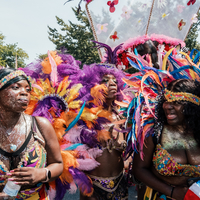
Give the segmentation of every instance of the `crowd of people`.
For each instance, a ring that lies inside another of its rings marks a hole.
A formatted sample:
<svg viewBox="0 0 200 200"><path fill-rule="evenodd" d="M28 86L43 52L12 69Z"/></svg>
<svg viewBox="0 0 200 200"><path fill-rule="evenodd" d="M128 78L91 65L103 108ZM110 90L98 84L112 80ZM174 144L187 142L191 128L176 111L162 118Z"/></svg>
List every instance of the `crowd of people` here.
<svg viewBox="0 0 200 200"><path fill-rule="evenodd" d="M142 44L132 46L131 51L124 49L122 43L113 50L107 45L97 42L99 48L103 47L106 51L106 56L102 63L95 63L79 68L80 63L67 53L48 52L48 58L32 63L23 69L0 68L0 199L55 200L62 200L67 192L71 193L80 190L80 200L128 200L128 189L132 184L137 188L137 200L163 200L171 199L180 200L199 199L200 183L200 125L199 121L200 113L200 79L199 58L195 57L195 63L187 54L170 47L169 43L144 40ZM121 63L126 66L124 71L119 67ZM158 55L158 51L163 47L163 52ZM165 50L162 45L166 45L169 49ZM129 73L134 68L134 73Z"/></svg>
<svg viewBox="0 0 200 200"><path fill-rule="evenodd" d="M199 70L196 64L179 68L175 73L146 66L147 62L142 57L133 55L133 60L129 60L131 65L135 67L140 71L130 75L117 68L115 64L103 63L86 66L81 70L77 67L78 63L69 55L61 55L49 52L49 57L35 66L28 66L24 69L16 69L3 68L0 71L0 115L1 121L0 125L1 145L0 149L1 163L0 167L1 179L1 188L0 199L62 199L67 191L75 191L75 184L80 188L80 200L103 200L110 199L123 200L128 199L128 187L131 183L136 185L139 199L173 199L180 200L193 198L189 192L191 187L198 183L200 175L200 165L199 154L200 146L199 125L200 95ZM52 64L52 59L56 63L57 77L53 76L54 70ZM48 64L50 71L45 68ZM32 81L28 76L32 75ZM184 58L184 63L188 59Z"/></svg>

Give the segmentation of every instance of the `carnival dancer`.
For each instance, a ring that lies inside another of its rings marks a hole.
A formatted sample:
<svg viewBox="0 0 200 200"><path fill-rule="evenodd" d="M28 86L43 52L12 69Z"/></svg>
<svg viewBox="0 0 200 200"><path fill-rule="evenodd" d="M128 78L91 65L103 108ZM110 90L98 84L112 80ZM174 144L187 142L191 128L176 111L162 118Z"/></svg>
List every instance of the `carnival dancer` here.
<svg viewBox="0 0 200 200"><path fill-rule="evenodd" d="M63 146L65 146L65 151L70 152L74 159L74 165L70 165L68 169L68 174L72 174L73 182L70 182L70 190L74 189L76 183L80 190L80 199L128 199L126 182L124 174L124 168L123 153L126 147L126 136L123 125L122 125L125 121L119 113L115 100L121 102L123 98L122 94L119 92L124 89L122 78L125 77L124 73L116 68L114 64L105 63L93 64L88 66L84 65L81 76L77 77L77 81L83 85L79 92L79 95L76 100L85 101L85 107L79 119L74 127L66 133L63 139ZM111 55L107 56L109 61L116 62L116 54L109 48Z"/></svg>
<svg viewBox="0 0 200 200"><path fill-rule="evenodd" d="M1 165L0 163L1 168L0 172L1 178L1 189L0 198L3 199L49 199L47 195L46 188L44 183L55 180L62 172L63 166L62 159L59 146L55 132L51 124L47 119L40 117L33 117L26 114L24 112L28 105L30 100L31 85L30 81L24 72L20 70L8 69L0 69L0 115L1 121L0 125L1 145L0 149Z"/></svg>
<svg viewBox="0 0 200 200"><path fill-rule="evenodd" d="M124 168L123 153L126 147L126 136L123 131L122 127L118 126L118 121L122 120L117 110L117 106L114 101L121 99L118 97L117 99L117 92L119 92L122 87L122 80L120 80L123 76L121 72L114 67L104 64L94 65L92 66L85 66L84 70L85 76L84 78L90 75L96 76L95 82L105 88L106 93L104 103L103 101L102 109L109 111L111 115L110 122L104 123L99 121L100 126L103 126L103 130L108 132L108 138L103 140L99 140L97 144L98 148L102 151L102 155L96 158L96 160L100 165L94 169L90 171L86 172L91 179L93 184L94 191L91 197L88 197L81 195L80 199L96 199L100 200L111 199L128 199L127 183L125 179L124 172ZM100 135L97 137L101 137Z"/></svg>
<svg viewBox="0 0 200 200"><path fill-rule="evenodd" d="M132 91L136 92L136 97L130 105L133 109L133 126L128 138L129 138L127 152L132 148L138 153L134 153L133 168L133 173L135 178L145 184L147 188L144 199L168 199L172 198L177 200L186 198L189 185L195 181L189 178L199 177L199 159L198 152L200 147L198 138L199 120L198 114L200 97L199 84L199 71L198 64L192 63L192 65L182 66L177 68L179 62L170 55L169 60L174 69L173 71L169 72L150 68L144 65L145 60L140 60L138 69L142 72L132 76L131 81L127 79L126 83L133 86ZM183 63L191 62L190 56L186 56L188 60L183 61ZM131 64L136 67L138 66L130 60Z"/></svg>
<svg viewBox="0 0 200 200"><path fill-rule="evenodd" d="M62 199L67 190L71 192L75 191L77 186L80 190L81 194L81 198L94 198L87 196L97 195L93 187L97 187L94 182L91 174L105 178L110 178L107 190L111 196L115 196L121 199L126 197L127 188L123 189L121 185L125 186L122 154L126 145L124 134L123 127L119 126L120 122L120 117L117 111L117 105L113 102L116 98L119 102L123 99L119 91L123 89L123 84L122 79L125 75L121 71L116 69L113 65L94 64L90 66L85 66L81 72L77 67L77 63L70 55L60 54L49 52L48 57L41 62L30 65L23 70L28 74L32 76L35 80L31 94L31 102L26 110L26 112L34 116L37 115L46 117L52 123L58 138L64 165L64 169L62 174L54 183L50 182L50 190L49 194L52 199ZM113 161L112 165L108 165L108 160ZM112 124L114 122L117 124Z"/></svg>
<svg viewBox="0 0 200 200"><path fill-rule="evenodd" d="M62 53L60 54L54 51L48 51L48 55L45 59L34 62L28 65L26 68L22 69L27 75L30 75L33 80L31 95L31 100L25 112L30 115L35 116L39 116L44 117L52 124L57 136L55 140L59 142L60 148L64 166L63 172L60 177L53 181L49 183L50 185L48 192L50 199L57 199L59 200L63 198L66 192L70 187L69 185L73 179L71 175L68 170L70 166L74 164L73 159L74 155L70 154L70 152L65 151L66 146L62 146L65 144L65 140L63 138L67 131L75 125L81 114L84 107L82 100L74 100L78 97L80 88L82 88L81 84L77 82L77 78L81 72L79 66L80 62L75 60L71 55Z"/></svg>

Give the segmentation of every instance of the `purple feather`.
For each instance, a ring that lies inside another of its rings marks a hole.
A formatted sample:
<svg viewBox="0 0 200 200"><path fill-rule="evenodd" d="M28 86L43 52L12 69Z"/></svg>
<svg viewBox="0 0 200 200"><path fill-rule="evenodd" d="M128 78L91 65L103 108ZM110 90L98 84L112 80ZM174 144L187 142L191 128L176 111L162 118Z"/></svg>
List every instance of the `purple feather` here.
<svg viewBox="0 0 200 200"><path fill-rule="evenodd" d="M56 195L55 200L59 200L63 199L64 195L65 195L66 191L70 189L70 185L67 183L62 183L60 179L57 179L55 180L56 184Z"/></svg>
<svg viewBox="0 0 200 200"><path fill-rule="evenodd" d="M90 194L92 191L93 190L93 186L91 180L81 171L75 168L71 167L70 166L69 171L73 177L73 178L75 182L78 186L80 190L83 194Z"/></svg>
<svg viewBox="0 0 200 200"><path fill-rule="evenodd" d="M81 142L81 143L86 144L90 147L95 147L98 142L96 137L97 135L96 131L87 129L82 129L80 136Z"/></svg>
<svg viewBox="0 0 200 200"><path fill-rule="evenodd" d="M97 43L97 46L96 46L98 49L103 48L107 50L106 52L107 56L105 57L106 59L106 63L113 64L115 64L116 66L117 62L117 51L122 48L122 46L123 44L118 45L114 50L110 49L112 48L106 44L92 40L92 42Z"/></svg>

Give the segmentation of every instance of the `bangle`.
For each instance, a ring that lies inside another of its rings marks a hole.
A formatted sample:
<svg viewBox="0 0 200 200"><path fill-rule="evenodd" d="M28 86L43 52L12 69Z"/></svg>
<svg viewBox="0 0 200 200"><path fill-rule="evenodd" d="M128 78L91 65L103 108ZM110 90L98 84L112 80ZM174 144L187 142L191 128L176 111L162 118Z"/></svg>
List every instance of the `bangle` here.
<svg viewBox="0 0 200 200"><path fill-rule="evenodd" d="M173 192L175 187L173 185L171 189L171 193L170 197L172 198Z"/></svg>
<svg viewBox="0 0 200 200"><path fill-rule="evenodd" d="M44 182L42 183L48 182L51 178L51 172L48 168L44 168L46 171L46 180L41 182Z"/></svg>

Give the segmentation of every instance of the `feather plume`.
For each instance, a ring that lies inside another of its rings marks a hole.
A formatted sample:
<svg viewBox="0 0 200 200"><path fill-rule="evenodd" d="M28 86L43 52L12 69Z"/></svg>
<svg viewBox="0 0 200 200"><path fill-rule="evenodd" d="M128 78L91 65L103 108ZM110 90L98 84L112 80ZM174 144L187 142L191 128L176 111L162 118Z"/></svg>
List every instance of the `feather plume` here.
<svg viewBox="0 0 200 200"><path fill-rule="evenodd" d="M106 44L99 42L91 40L95 43L97 43L97 46L96 46L98 49L103 48L107 49L106 50L106 54L107 54L105 58L106 58L106 62L110 64L115 64L116 66L117 62L117 51L122 48L122 45L124 44L121 44L116 47L115 48L114 50L110 49L112 48Z"/></svg>
<svg viewBox="0 0 200 200"><path fill-rule="evenodd" d="M56 195L55 200L59 200L63 199L64 195L65 195L66 191L70 189L70 187L69 183L65 183L61 182L61 180L60 179L56 179Z"/></svg>
<svg viewBox="0 0 200 200"><path fill-rule="evenodd" d="M73 177L75 182L78 186L82 194L86 196L91 196L93 192L92 182L90 178L84 174L84 173L77 169L72 167L71 168L70 166L69 171Z"/></svg>
<svg viewBox="0 0 200 200"><path fill-rule="evenodd" d="M55 119L52 125L53 125L55 131L57 136L58 140L61 140L63 135L65 132L66 123L64 119Z"/></svg>
<svg viewBox="0 0 200 200"><path fill-rule="evenodd" d="M107 94L107 90L108 90L106 86L103 84L99 85L97 85L92 88L91 89L91 93L90 91L92 98L93 96L94 101L93 99L93 103L97 106L102 106L105 101L105 97Z"/></svg>
<svg viewBox="0 0 200 200"><path fill-rule="evenodd" d="M37 101L35 100L30 100L29 104L26 110L25 111L26 114L31 115L32 115L37 104Z"/></svg>
<svg viewBox="0 0 200 200"><path fill-rule="evenodd" d="M75 101L77 100L73 101L68 104L68 108L71 109L76 109L80 108L80 104L83 102L79 100Z"/></svg>
<svg viewBox="0 0 200 200"><path fill-rule="evenodd" d="M72 166L76 168L79 165L76 159L76 156L77 152L71 151L61 151L62 158L63 160L63 164L64 166L63 171L59 178L60 178L62 182L66 182L71 183L73 180L73 178L69 171L69 167L73 167Z"/></svg>
<svg viewBox="0 0 200 200"><path fill-rule="evenodd" d="M49 61L51 65L51 70L52 68L50 76L51 78L52 86L55 87L58 83L57 67L55 60L53 59L49 51L48 52Z"/></svg>
<svg viewBox="0 0 200 200"><path fill-rule="evenodd" d="M98 163L95 159L87 158L85 159L77 159L77 161L79 164L79 165L78 169L81 170L86 171L90 171L94 169L100 165L100 163Z"/></svg>
<svg viewBox="0 0 200 200"><path fill-rule="evenodd" d="M69 103L74 100L74 99L78 97L79 93L77 92L83 87L82 84L77 84L73 86L70 91L69 97L66 98L66 101Z"/></svg>

